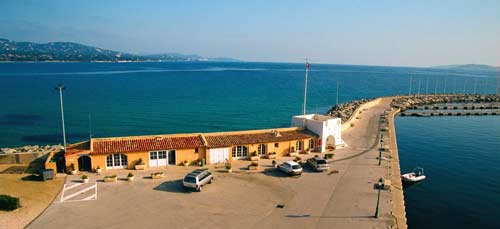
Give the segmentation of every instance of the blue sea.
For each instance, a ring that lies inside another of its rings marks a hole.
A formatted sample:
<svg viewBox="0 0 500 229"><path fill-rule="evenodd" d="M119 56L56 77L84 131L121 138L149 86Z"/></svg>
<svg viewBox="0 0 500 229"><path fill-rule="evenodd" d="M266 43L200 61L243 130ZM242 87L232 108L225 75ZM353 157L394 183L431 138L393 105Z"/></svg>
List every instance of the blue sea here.
<svg viewBox="0 0 500 229"><path fill-rule="evenodd" d="M288 63L208 62L150 62L146 63L0 63L0 147L10 147L31 144L54 144L62 142L59 100L59 95L55 88L61 82L66 88L63 92L68 143L85 140L91 135L96 137L221 131L284 127L289 126L293 115L301 114L302 108L305 65ZM410 187L405 193L410 228L470 228L476 225L500 228L500 223L496 222L500 196L498 177L500 121L498 117L474 117L398 118L396 123L402 168L405 172L418 165L426 168L429 179L420 185ZM408 94L411 80L412 93L495 93L497 73L449 70L445 69L313 64L310 71L307 109L308 113L324 113L336 102L337 88L340 102L363 98L404 94Z"/></svg>

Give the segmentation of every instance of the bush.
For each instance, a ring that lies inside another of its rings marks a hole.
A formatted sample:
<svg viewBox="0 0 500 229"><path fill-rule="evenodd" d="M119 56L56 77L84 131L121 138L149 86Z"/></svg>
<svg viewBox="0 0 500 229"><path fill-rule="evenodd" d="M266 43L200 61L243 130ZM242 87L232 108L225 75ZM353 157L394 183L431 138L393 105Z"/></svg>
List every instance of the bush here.
<svg viewBox="0 0 500 229"><path fill-rule="evenodd" d="M20 207L20 202L19 198L10 196L8 195L0 195L0 210L9 211L11 211L16 209Z"/></svg>
<svg viewBox="0 0 500 229"><path fill-rule="evenodd" d="M142 159L143 158L139 158L136 162L136 165L144 165L144 163Z"/></svg>
<svg viewBox="0 0 500 229"><path fill-rule="evenodd" d="M276 155L276 152L270 152L269 155Z"/></svg>
<svg viewBox="0 0 500 229"><path fill-rule="evenodd" d="M274 160L272 160L272 164L274 165L278 163Z"/></svg>
<svg viewBox="0 0 500 229"><path fill-rule="evenodd" d="M332 159L333 158L333 154L329 153L330 154L325 154L324 157L326 159Z"/></svg>
<svg viewBox="0 0 500 229"><path fill-rule="evenodd" d="M103 177L105 178L115 178L118 176L116 175L110 175L108 176Z"/></svg>
<svg viewBox="0 0 500 229"><path fill-rule="evenodd" d="M252 158L253 157L257 156L257 152L255 151L254 150L251 154Z"/></svg>
<svg viewBox="0 0 500 229"><path fill-rule="evenodd" d="M73 171L75 170L75 166L74 163L71 163L70 166L70 170Z"/></svg>
<svg viewBox="0 0 500 229"><path fill-rule="evenodd" d="M254 162L253 162L248 166L258 166L258 163Z"/></svg>
<svg viewBox="0 0 500 229"><path fill-rule="evenodd" d="M131 173L128 173L127 177L134 177L134 174L130 172Z"/></svg>
<svg viewBox="0 0 500 229"><path fill-rule="evenodd" d="M88 179L88 176L87 175L83 175L82 178L83 179Z"/></svg>
<svg viewBox="0 0 500 229"><path fill-rule="evenodd" d="M231 169L232 167L231 163L227 163L225 166L226 169Z"/></svg>

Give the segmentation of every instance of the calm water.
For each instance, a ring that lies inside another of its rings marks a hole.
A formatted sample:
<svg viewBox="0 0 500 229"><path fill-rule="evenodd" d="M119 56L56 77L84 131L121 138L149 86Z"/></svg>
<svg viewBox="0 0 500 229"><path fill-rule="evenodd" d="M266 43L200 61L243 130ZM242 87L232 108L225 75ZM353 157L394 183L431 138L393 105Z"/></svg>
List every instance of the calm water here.
<svg viewBox="0 0 500 229"><path fill-rule="evenodd" d="M205 132L282 127L290 126L291 116L301 113L304 70L304 64L260 63L170 62L162 63L0 63L0 147L30 144L53 144L61 142L59 99L55 86L62 82L67 88L64 92L64 100L68 141L73 142L88 138L90 132L96 137L190 132ZM500 228L494 218L500 218L497 212L500 205L500 189L498 180L500 156L500 133L499 117L465 117L413 118L397 118L398 143L400 148L403 171L410 170L417 165L425 167L429 179L420 185L409 188L405 193L410 228L430 228L430 223L435 228L469 228L475 225ZM411 71L413 82L413 93L425 93L461 92L495 93L495 73L461 72L421 68L331 65L313 64L311 68L307 112L325 113L336 101L336 84L340 84L339 103L355 99L408 93Z"/></svg>
<svg viewBox="0 0 500 229"><path fill-rule="evenodd" d="M424 167L427 178L424 182L405 189L405 200L408 220L408 224L413 228L500 228L500 165L500 116L472 117L434 117L430 118L400 117L396 118L396 127L399 152L402 172L410 171L416 166Z"/></svg>

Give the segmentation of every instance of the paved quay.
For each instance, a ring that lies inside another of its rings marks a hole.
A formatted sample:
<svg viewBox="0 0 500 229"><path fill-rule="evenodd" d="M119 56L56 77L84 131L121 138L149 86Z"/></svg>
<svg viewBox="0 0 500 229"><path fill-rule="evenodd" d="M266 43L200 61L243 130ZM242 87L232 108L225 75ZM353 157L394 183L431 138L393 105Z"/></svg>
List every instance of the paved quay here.
<svg viewBox="0 0 500 229"><path fill-rule="evenodd" d="M178 228L338 228L406 228L403 195L400 185L399 170L394 135L389 114L388 122L380 122L381 115L387 114L392 98L383 98L369 107L361 107L351 122L353 126L343 132L343 137L348 147L335 150L330 172L315 173L306 165L303 174L299 177L289 177L272 168L270 160L263 159L259 160L260 170L256 172L245 170L250 161L237 161L233 163L234 172L229 174L216 167L210 167L215 177L214 183L206 186L201 193L185 191L182 187L182 177L188 172L198 167L181 167L177 166L143 171L133 171L136 175L136 181L130 182L120 179L114 183L105 183L100 181L104 175L116 174L123 179L130 170L120 170L100 175L90 174L90 184L78 186L79 176L68 176L65 187L70 189L61 193L56 200L40 217L30 224L28 228L50 228L61 227L84 228L121 228L125 227L148 228L155 227ZM378 190L374 187L380 177L392 181L391 190L381 190L379 218L374 218L376 207ZM379 143L382 132L387 146L383 156L392 160L383 160L381 166L378 165ZM157 171L164 171L166 175L164 179L149 179L148 174ZM318 154L314 153L301 156L303 160ZM291 160L293 158L281 158L277 161Z"/></svg>

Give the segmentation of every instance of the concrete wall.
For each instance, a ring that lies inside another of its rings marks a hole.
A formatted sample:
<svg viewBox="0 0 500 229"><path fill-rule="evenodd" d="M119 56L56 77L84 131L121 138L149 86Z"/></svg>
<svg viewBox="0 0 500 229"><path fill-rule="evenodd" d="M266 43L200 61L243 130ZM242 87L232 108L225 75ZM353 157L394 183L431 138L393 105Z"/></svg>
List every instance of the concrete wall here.
<svg viewBox="0 0 500 229"><path fill-rule="evenodd" d="M48 153L35 152L37 153L24 153L4 154L0 154L0 164L28 164L35 160L36 159L43 156Z"/></svg>

